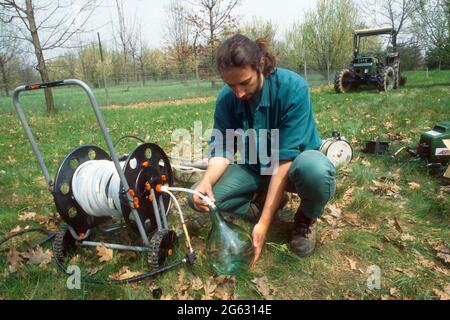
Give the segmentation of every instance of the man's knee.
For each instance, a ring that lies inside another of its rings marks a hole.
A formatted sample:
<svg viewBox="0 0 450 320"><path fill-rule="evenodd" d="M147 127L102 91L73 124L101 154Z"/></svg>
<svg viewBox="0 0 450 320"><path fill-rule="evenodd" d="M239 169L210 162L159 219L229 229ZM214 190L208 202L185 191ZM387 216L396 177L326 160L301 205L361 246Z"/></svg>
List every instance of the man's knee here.
<svg viewBox="0 0 450 320"><path fill-rule="evenodd" d="M310 150L311 151L306 151L299 155L293 162L289 171L289 178L296 187L299 194L304 190L315 190L315 192L325 191L323 193L330 195L334 194L335 188L335 182L336 170L334 166L331 162L325 155L318 151Z"/></svg>

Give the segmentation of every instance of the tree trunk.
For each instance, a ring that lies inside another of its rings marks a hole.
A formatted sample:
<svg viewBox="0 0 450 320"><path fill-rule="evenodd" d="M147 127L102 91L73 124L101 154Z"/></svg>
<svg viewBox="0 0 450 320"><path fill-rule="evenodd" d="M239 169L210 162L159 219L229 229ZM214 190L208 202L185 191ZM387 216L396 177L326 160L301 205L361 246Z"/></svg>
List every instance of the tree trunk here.
<svg viewBox="0 0 450 320"><path fill-rule="evenodd" d="M200 87L200 83L199 68L198 58L197 54L194 54L195 73L196 77L196 81L197 87Z"/></svg>
<svg viewBox="0 0 450 320"><path fill-rule="evenodd" d="M40 74L42 82L49 82L49 79L47 70L39 37L34 15L32 0L26 0L26 13L29 24L32 37L32 40L38 64L38 70ZM53 96L51 90L47 88L45 91L45 95L47 107L47 112L52 114L55 110Z"/></svg>
<svg viewBox="0 0 450 320"><path fill-rule="evenodd" d="M330 75L330 66L331 65L327 64L327 72L328 84L330 85L331 84Z"/></svg>
<svg viewBox="0 0 450 320"><path fill-rule="evenodd" d="M9 96L9 91L8 78L6 72L6 65L3 60L3 59L0 58L0 71L2 75L3 86L5 94L8 98L10 95Z"/></svg>
<svg viewBox="0 0 450 320"><path fill-rule="evenodd" d="M307 64L305 60L304 65L304 70L305 80L308 81L307 70Z"/></svg>
<svg viewBox="0 0 450 320"><path fill-rule="evenodd" d="M215 73L214 69L215 69L214 41L215 38L214 29L215 28L213 18L213 9L212 7L207 9L209 9L209 14L210 22L209 20L210 38L210 50L209 54L211 55L210 57L211 77L211 87L214 88L216 87Z"/></svg>
<svg viewBox="0 0 450 320"><path fill-rule="evenodd" d="M140 60L140 67L141 79L142 87L145 87L146 83L145 74L145 68L144 63L142 57Z"/></svg>

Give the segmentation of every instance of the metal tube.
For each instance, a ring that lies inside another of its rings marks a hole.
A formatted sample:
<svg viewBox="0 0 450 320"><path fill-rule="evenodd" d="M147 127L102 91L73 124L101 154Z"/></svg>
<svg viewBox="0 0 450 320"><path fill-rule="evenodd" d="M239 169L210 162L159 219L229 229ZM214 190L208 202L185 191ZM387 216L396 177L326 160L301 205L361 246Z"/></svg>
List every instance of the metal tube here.
<svg viewBox="0 0 450 320"><path fill-rule="evenodd" d="M68 226L68 229L71 235L75 240L82 241L85 239L87 239L91 234L91 229L88 229L83 237L80 237L76 232L71 226Z"/></svg>
<svg viewBox="0 0 450 320"><path fill-rule="evenodd" d="M150 191L153 198L152 205L153 205L154 213L157 225L158 232L162 230L162 225L161 221L160 212L158 207L155 193L153 189L150 190Z"/></svg>
<svg viewBox="0 0 450 320"><path fill-rule="evenodd" d="M53 183L50 176L49 172L46 166L42 155L38 147L33 135L26 118L24 114L23 109L19 101L19 96L20 92L25 91L27 87L23 86L19 86L21 87L16 88L13 94L13 102L26 135L31 145L45 178L48 186L53 189Z"/></svg>
<svg viewBox="0 0 450 320"><path fill-rule="evenodd" d="M96 247L100 246L101 247L105 247L111 249L140 252L148 252L150 249L147 247L130 246L117 244L104 243L98 242L87 241L83 241L79 244L82 246L91 247Z"/></svg>
<svg viewBox="0 0 450 320"><path fill-rule="evenodd" d="M159 198L160 211L161 213L163 227L164 229L168 229L168 224L165 207L164 206L163 195L161 194Z"/></svg>

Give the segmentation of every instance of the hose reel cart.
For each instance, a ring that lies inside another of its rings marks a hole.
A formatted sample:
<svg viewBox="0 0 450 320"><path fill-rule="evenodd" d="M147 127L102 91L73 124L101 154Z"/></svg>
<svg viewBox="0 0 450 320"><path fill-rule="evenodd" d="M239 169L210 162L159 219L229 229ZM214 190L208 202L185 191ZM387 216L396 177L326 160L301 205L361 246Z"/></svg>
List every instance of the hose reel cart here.
<svg viewBox="0 0 450 320"><path fill-rule="evenodd" d="M93 247L102 246L112 249L146 253L149 265L153 268L151 275L164 271L183 263L194 264L195 256L185 224L183 215L176 199L170 191L173 186L174 179L169 159L165 153L158 145L151 143L143 143L127 156L119 159L116 152L97 102L91 89L81 80L66 80L18 87L13 93L13 102L27 137L37 158L59 214L65 223L56 234L53 245L55 259L58 265L62 265L68 253L80 247ZM80 86L87 94L108 149L109 153L94 145L86 145L78 147L68 154L59 166L54 180L52 180L19 101L20 92L69 85ZM93 241L93 230L102 232L111 233L120 228L103 228L114 219L122 219L127 227L140 236L143 244L131 245L97 242ZM188 250L185 258L168 266L164 266L167 257L171 256L177 242L177 234L169 228L167 217L174 201L177 207Z"/></svg>

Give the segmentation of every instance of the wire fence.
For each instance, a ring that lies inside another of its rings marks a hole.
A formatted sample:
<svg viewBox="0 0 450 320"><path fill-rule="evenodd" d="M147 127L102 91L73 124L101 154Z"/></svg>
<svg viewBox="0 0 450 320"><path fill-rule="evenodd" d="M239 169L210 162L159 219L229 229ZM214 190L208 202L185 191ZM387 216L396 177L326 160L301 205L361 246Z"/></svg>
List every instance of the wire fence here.
<svg viewBox="0 0 450 320"><path fill-rule="evenodd" d="M59 78L55 78L50 80L63 80L63 78L76 78L85 82L101 96L104 96L103 100L106 105L109 102L124 103L128 101L135 104L140 98L144 102L200 97L207 97L216 95L224 84L221 78L217 75L212 76L206 72L200 72L198 78L195 73L177 74L172 73L160 74L145 74L129 72L125 75L114 77L109 76L104 78L99 76L93 77L85 77L74 74ZM303 67L298 73L306 80L310 87L333 84L336 72L340 70L333 69L327 70L319 70L311 68ZM24 75L16 74L9 74L10 78L15 79L14 83L9 83L7 88L0 78L0 97L9 97L17 86L24 84L36 83L41 82L37 74L28 74ZM429 74L432 70L425 68L418 68L414 70L424 72L425 77L429 79ZM121 95L130 95L135 94L135 99L120 98Z"/></svg>

